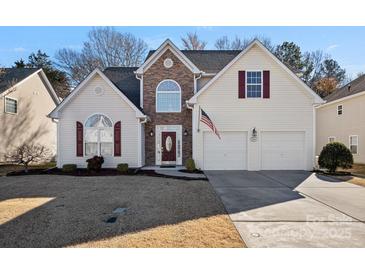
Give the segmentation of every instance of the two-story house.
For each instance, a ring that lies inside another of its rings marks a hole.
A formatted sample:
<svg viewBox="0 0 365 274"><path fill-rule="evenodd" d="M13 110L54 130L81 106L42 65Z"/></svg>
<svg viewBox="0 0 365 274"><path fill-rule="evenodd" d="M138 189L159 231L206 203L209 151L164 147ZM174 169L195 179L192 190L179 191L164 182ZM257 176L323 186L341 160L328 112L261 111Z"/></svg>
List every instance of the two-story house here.
<svg viewBox="0 0 365 274"><path fill-rule="evenodd" d="M326 97L326 103L317 108L317 155L319 155L322 149L327 143L334 142L340 142L346 145L351 151L353 155L355 163L365 163L365 144L364 140L365 136L365 76L364 74Z"/></svg>
<svg viewBox="0 0 365 274"><path fill-rule="evenodd" d="M315 106L323 101L291 71L257 40L253 41L244 51L228 50L179 50L170 40L166 40L158 49L149 53L144 63L139 68L108 68L103 72L97 69L90 74L49 116L58 120L58 166L69 163L75 163L82 167L86 165L86 159L96 155L103 155L105 159L105 166L114 167L119 163L127 163L132 167L140 167L146 165L183 165L188 158L193 158L200 169L228 169L249 170L272 169L311 169L314 163L315 137ZM202 122L202 112L209 121ZM218 131L216 135L212 130L214 126Z"/></svg>
<svg viewBox="0 0 365 274"><path fill-rule="evenodd" d="M56 154L56 123L47 117L50 111L54 109L60 101L42 69L26 68L6 68L0 70L0 162L6 160L5 156L24 143L35 143L43 145Z"/></svg>

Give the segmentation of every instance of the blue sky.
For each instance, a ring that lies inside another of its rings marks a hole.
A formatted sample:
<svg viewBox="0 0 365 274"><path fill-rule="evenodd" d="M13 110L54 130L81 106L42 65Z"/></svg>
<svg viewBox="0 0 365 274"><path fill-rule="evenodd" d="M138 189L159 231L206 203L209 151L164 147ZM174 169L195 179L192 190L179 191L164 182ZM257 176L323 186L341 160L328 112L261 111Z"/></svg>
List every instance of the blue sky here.
<svg viewBox="0 0 365 274"><path fill-rule="evenodd" d="M355 76L357 72L365 71L365 27L217 27L210 26L206 27L116 27L116 29L122 32L130 32L146 41L151 49L158 47L166 38L170 38L177 46L181 46L181 37L187 32L197 32L202 39L208 42L207 49L214 49L214 44L216 39L224 35L233 38L236 36L241 37L251 37L255 35L262 35L271 38L272 42L276 44L286 41L292 41L300 45L303 51L310 51L320 49L326 53L330 54L346 69L350 76ZM15 60L22 58L25 60L30 53L39 49L44 51L52 57L58 49L65 47L71 48L76 50L81 49L83 41L87 40L87 33L93 27L0 27L0 66L11 66Z"/></svg>

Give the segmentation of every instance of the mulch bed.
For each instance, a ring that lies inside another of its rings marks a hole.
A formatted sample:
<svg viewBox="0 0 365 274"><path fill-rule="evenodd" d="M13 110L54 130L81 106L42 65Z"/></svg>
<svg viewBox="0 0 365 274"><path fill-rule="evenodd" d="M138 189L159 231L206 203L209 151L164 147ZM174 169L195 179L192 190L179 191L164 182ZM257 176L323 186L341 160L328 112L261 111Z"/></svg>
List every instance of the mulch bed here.
<svg viewBox="0 0 365 274"><path fill-rule="evenodd" d="M109 168L105 168L101 169L98 173L90 171L86 169L78 169L74 172L63 172L62 169L56 168L52 168L50 169L29 169L27 173L24 170L8 172L6 176L13 176L36 175L55 175L78 176L123 176L127 175L132 176L149 176L167 178L179 179L186 180L208 180L205 178L200 178L180 177L165 175L157 173L153 170L129 169L127 173L120 173L115 169ZM199 172L202 173L204 172Z"/></svg>
<svg viewBox="0 0 365 274"><path fill-rule="evenodd" d="M178 171L183 173L198 174L204 174L204 172L198 169L194 170L195 171L190 171L185 169L182 169Z"/></svg>
<svg viewBox="0 0 365 274"><path fill-rule="evenodd" d="M325 171L316 171L316 173L324 175L337 176L349 176L353 174L351 172L343 171L338 171L334 173L332 173Z"/></svg>

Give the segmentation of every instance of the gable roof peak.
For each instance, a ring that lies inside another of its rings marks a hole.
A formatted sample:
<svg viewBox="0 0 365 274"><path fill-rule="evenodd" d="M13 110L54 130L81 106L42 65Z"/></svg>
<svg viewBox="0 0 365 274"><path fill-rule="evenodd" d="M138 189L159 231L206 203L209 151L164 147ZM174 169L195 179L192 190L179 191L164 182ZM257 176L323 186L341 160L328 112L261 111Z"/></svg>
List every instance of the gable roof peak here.
<svg viewBox="0 0 365 274"><path fill-rule="evenodd" d="M171 40L167 38L158 48L155 52L149 56L141 66L136 70L136 74L142 74L167 50L167 46L182 62L194 73L201 73L201 72L185 55Z"/></svg>

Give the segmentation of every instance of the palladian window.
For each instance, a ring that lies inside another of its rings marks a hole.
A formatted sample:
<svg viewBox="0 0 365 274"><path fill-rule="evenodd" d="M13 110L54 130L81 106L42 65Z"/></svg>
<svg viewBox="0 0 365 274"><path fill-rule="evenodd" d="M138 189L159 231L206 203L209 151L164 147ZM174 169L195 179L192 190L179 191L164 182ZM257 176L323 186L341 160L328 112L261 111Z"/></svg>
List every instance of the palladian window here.
<svg viewBox="0 0 365 274"><path fill-rule="evenodd" d="M181 112L181 89L178 83L172 80L165 80L161 82L160 82L156 90L156 112Z"/></svg>
<svg viewBox="0 0 365 274"><path fill-rule="evenodd" d="M88 156L100 155L103 156L109 156L113 154L113 125L110 119L106 116L102 114L95 114L87 119L85 126L85 155Z"/></svg>

